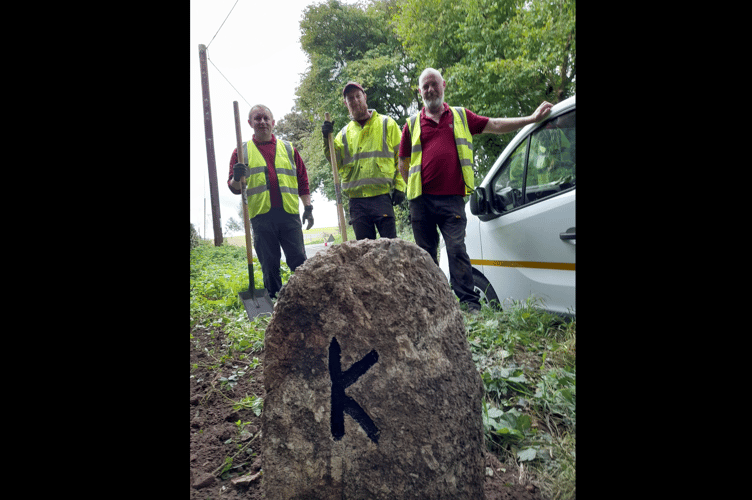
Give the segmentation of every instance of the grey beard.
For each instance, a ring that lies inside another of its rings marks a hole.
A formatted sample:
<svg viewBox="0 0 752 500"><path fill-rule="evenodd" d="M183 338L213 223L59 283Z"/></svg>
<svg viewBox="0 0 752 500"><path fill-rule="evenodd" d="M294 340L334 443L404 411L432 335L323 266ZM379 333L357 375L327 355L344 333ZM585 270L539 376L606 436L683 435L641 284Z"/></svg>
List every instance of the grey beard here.
<svg viewBox="0 0 752 500"><path fill-rule="evenodd" d="M423 103L426 108L433 112L440 110L443 104L443 97L438 97L429 100L423 99Z"/></svg>

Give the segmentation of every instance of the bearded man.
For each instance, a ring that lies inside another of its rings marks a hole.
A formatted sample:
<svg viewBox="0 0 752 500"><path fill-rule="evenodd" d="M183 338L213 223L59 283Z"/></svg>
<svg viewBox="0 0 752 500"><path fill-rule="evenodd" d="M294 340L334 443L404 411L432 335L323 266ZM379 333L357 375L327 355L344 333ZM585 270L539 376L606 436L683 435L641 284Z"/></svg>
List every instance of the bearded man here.
<svg viewBox="0 0 752 500"><path fill-rule="evenodd" d="M446 243L451 285L461 304L472 314L480 310L479 294L475 291L471 265L464 242L466 222L464 197L474 189L472 136L481 133L501 134L515 131L528 124L537 122L548 116L553 105L544 101L531 116L516 118L491 118L480 116L465 108L451 107L444 102L444 94L447 84L437 69L427 68L419 76L419 89L424 105L420 113L409 117L403 128L399 151L399 170L406 183L412 229L416 244L428 252L438 266L437 254L439 241L437 226Z"/></svg>
<svg viewBox="0 0 752 500"><path fill-rule="evenodd" d="M348 82L343 89L343 99L352 120L338 132L333 141L342 190L349 198L350 219L357 240L366 239L376 239L376 229L381 237L397 238L393 206L404 201L406 185L397 168L397 156L400 137L400 130L395 120L368 108L366 94L362 86L355 82ZM325 157L331 162L327 137L333 130L333 122L325 121L322 127Z"/></svg>

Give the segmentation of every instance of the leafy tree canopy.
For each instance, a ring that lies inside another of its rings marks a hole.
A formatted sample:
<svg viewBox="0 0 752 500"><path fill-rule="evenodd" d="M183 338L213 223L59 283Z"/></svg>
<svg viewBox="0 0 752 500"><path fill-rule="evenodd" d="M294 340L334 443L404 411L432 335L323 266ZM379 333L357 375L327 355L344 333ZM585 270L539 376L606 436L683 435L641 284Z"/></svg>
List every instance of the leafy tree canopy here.
<svg viewBox="0 0 752 500"><path fill-rule="evenodd" d="M342 88L350 80L359 82L366 90L369 107L392 117L402 126L409 115L419 111L422 104L417 90L419 73L427 66L441 71L447 83L445 99L449 104L466 107L481 115L495 117L529 115L544 100L555 103L575 94L576 59L575 0L368 0L352 6L336 0L326 1L306 7L301 24L301 46L308 56L309 65L296 91L296 109L281 120L277 128L278 135L293 140L305 159L312 190L320 187L328 199L335 199L331 167L324 156L320 129L326 111L332 115L336 131L350 121L342 96ZM478 180L484 176L514 133L501 136L482 134L474 137L476 175Z"/></svg>

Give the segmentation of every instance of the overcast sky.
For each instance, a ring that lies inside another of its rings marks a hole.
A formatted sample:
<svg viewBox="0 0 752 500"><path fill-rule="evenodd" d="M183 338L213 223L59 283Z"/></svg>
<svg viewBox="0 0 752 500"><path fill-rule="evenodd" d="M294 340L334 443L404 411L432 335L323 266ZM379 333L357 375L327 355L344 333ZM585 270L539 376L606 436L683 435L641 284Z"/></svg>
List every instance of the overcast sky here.
<svg viewBox="0 0 752 500"><path fill-rule="evenodd" d="M231 194L226 184L229 168L230 156L236 144L233 108L233 101L238 101L243 141L249 140L253 132L247 121L247 116L251 106L259 103L267 105L272 111L277 122L294 106L295 90L308 66L308 60L300 45L300 23L303 11L308 5L320 3L324 0L237 0L203 0L191 0L190 43L190 219L202 237L214 239L213 231L198 46L202 44L208 46L207 61L221 222L223 231L230 216L239 221L240 196ZM336 203L325 200L317 191L312 196L314 228L337 227ZM204 199L206 199L206 220L204 224ZM357 0L345 0L347 4Z"/></svg>

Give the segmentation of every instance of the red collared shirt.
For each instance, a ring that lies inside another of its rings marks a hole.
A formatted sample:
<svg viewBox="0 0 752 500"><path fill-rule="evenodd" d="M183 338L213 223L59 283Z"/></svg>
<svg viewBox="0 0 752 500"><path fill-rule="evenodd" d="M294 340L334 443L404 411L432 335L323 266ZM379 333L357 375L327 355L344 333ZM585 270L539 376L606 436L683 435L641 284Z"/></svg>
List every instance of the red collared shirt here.
<svg viewBox="0 0 752 500"><path fill-rule="evenodd" d="M448 103L443 103L444 110L438 124L427 117L424 108L420 111L420 121L422 156L421 177L423 194L465 196L465 185L462 176L460 162L455 143L453 127L453 116ZM478 115L466 109L469 130L472 135L481 134L490 118ZM412 147L408 121L404 124L399 151L399 157L410 158Z"/></svg>
<svg viewBox="0 0 752 500"><path fill-rule="evenodd" d="M294 148L294 160L296 165L298 181L298 195L309 195L310 193L307 171L303 162L296 148ZM259 150L266 162L268 167L274 167L276 155L276 138L273 133L271 142L258 143L255 139L255 135L252 139L254 144ZM268 168L270 187L270 195L271 207L280 208L282 207L281 193L278 184L276 172L273 168ZM231 191L235 194L241 194L239 190L234 189L231 185L233 181L233 166L238 163L237 148L232 151L229 169L229 177L227 183Z"/></svg>

